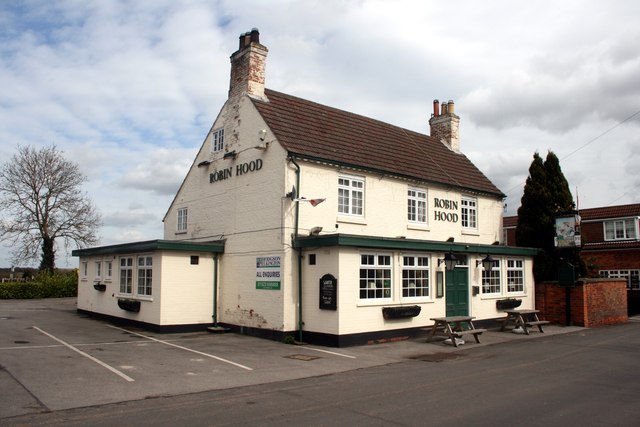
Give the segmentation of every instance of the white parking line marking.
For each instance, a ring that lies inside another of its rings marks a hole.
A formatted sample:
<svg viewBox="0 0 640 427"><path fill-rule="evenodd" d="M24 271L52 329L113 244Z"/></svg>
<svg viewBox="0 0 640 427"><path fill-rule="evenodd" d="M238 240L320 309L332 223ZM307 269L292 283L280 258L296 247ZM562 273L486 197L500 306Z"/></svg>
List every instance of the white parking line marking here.
<svg viewBox="0 0 640 427"><path fill-rule="evenodd" d="M347 358L356 359L356 357L354 356L344 354L326 350L303 346L302 348L330 354Z"/></svg>
<svg viewBox="0 0 640 427"><path fill-rule="evenodd" d="M60 347L62 346L58 344L52 345L46 345L30 346L26 346L4 347L0 347L0 351L5 350L15 350L32 349L51 348L55 348Z"/></svg>
<svg viewBox="0 0 640 427"><path fill-rule="evenodd" d="M128 330L114 326L110 325L105 325L111 328L120 330L134 335L139 336L152 341L171 346L187 351L202 355L210 358L239 367L246 370L252 371L254 369L243 365L211 354L210 354L195 350L182 346L141 334Z"/></svg>
<svg viewBox="0 0 640 427"><path fill-rule="evenodd" d="M37 327L33 325L33 328L44 334L72 350L85 357L91 360L109 370L127 381L134 382L135 380L123 373L107 364L92 356L82 351L60 339Z"/></svg>

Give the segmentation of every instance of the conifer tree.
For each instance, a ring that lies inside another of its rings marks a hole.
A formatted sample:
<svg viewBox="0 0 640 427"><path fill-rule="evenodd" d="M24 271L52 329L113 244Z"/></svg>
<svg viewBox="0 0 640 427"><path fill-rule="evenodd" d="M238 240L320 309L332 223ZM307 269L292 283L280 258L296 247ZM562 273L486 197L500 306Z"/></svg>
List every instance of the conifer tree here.
<svg viewBox="0 0 640 427"><path fill-rule="evenodd" d="M534 154L518 212L518 225L516 231L516 239L518 245L538 248L542 250L534 259L534 274L536 281L549 280L556 280L559 256L554 246L555 224L555 215L575 209L568 183L561 170L558 158L553 152L549 151L544 162L537 152ZM579 264L577 251L571 251L569 255L570 261Z"/></svg>
<svg viewBox="0 0 640 427"><path fill-rule="evenodd" d="M559 160L553 152L549 151L544 163L548 188L554 205L553 210L553 214L574 210L575 206L572 195L569 188L569 185L561 170Z"/></svg>

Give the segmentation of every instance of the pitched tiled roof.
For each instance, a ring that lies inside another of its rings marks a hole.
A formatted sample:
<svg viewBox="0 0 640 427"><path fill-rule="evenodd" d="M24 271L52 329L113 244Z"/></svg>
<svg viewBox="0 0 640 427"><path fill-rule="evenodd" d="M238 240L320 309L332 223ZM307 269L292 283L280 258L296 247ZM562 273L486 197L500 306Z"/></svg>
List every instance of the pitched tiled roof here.
<svg viewBox="0 0 640 427"><path fill-rule="evenodd" d="M408 130L369 118L274 91L265 89L268 102L255 99L251 100L281 144L291 155L379 172L426 182L440 184L501 197L506 197L465 155L449 150L443 143L429 136Z"/></svg>
<svg viewBox="0 0 640 427"><path fill-rule="evenodd" d="M603 207L587 209L580 209L579 213L583 221L588 220L608 219L640 216L640 204L629 204L627 205L623 205Z"/></svg>

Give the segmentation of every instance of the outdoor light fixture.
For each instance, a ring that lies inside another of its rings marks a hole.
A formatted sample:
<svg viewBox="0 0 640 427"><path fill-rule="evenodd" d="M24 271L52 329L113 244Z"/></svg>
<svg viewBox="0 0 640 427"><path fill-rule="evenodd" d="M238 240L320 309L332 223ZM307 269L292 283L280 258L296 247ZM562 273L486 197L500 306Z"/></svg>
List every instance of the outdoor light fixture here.
<svg viewBox="0 0 640 427"><path fill-rule="evenodd" d="M204 160L206 161L203 161L199 163L198 163L197 167L201 167L210 165L212 162L208 160Z"/></svg>
<svg viewBox="0 0 640 427"><path fill-rule="evenodd" d="M492 268L495 262L495 260L489 254L482 260L476 260L476 267L482 264L484 270L489 272Z"/></svg>
<svg viewBox="0 0 640 427"><path fill-rule="evenodd" d="M227 152L223 155L223 159L228 159L230 158L235 159L237 155L237 154L234 149L234 151Z"/></svg>
<svg viewBox="0 0 640 427"><path fill-rule="evenodd" d="M315 236L319 235L323 228L324 227L318 226L317 226L310 229L309 234L311 236Z"/></svg>
<svg viewBox="0 0 640 427"><path fill-rule="evenodd" d="M438 267L443 261L445 264L445 269L448 271L452 271L455 267L457 263L458 260L456 256L451 252L445 254L444 259L438 259Z"/></svg>

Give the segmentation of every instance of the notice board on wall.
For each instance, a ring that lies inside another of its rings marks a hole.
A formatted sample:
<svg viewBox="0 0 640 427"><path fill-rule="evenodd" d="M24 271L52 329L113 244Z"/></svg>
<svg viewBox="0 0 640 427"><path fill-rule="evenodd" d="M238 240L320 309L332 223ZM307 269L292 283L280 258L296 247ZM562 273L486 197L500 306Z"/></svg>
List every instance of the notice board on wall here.
<svg viewBox="0 0 640 427"><path fill-rule="evenodd" d="M325 274L319 281L319 308L322 309L333 310L337 310L337 279L333 275L329 274Z"/></svg>

